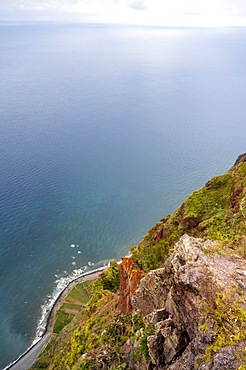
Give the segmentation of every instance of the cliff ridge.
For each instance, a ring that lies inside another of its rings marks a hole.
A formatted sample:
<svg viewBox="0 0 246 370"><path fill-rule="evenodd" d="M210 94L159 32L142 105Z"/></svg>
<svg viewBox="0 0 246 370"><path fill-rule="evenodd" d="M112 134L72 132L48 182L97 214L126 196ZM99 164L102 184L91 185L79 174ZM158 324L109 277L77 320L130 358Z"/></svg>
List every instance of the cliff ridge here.
<svg viewBox="0 0 246 370"><path fill-rule="evenodd" d="M60 331L52 334L50 342L41 354L33 369L83 369L190 370L196 369L215 370L246 370L246 197L246 154L242 154L227 173L213 178L202 188L192 193L174 213L167 216L149 230L139 245L131 247L132 257L124 257L120 265L112 261L110 268L104 271L95 282L88 301L66 326L61 326Z"/></svg>

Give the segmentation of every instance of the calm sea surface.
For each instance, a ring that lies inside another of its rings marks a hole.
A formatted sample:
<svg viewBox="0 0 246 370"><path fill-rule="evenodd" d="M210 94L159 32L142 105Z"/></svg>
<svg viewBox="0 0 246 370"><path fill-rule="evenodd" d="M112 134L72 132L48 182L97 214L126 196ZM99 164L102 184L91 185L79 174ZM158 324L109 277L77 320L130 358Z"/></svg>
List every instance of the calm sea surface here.
<svg viewBox="0 0 246 370"><path fill-rule="evenodd" d="M161 29L71 25L1 24L0 29L0 335L0 369L24 351L34 340L44 305L48 304L62 279L71 275L74 270L97 267L99 263L126 254L130 245L137 243L151 226L178 206L190 192L202 186L208 179L225 171L232 165L238 154L246 151L246 29Z"/></svg>

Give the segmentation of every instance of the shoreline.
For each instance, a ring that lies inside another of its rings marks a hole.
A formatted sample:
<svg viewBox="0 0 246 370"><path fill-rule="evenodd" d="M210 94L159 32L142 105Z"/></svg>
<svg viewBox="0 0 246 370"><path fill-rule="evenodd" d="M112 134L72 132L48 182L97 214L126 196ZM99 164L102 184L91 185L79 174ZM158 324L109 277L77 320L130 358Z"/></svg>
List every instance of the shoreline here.
<svg viewBox="0 0 246 370"><path fill-rule="evenodd" d="M14 370L26 370L30 368L30 363L32 362L31 366L33 365L44 346L47 342L51 333L53 326L56 314L62 302L67 295L73 288L73 287L82 282L85 281L93 280L98 277L101 272L105 270L109 266L104 266L97 269L83 273L69 282L60 293L55 300L48 314L46 322L44 331L40 337L36 341L32 343L30 347L24 352L15 360L4 368L3 370L13 369Z"/></svg>

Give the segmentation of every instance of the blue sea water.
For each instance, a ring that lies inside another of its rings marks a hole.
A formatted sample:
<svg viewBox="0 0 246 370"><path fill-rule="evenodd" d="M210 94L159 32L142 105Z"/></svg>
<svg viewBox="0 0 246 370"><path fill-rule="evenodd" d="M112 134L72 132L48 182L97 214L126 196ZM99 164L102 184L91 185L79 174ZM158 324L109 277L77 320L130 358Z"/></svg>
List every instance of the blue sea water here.
<svg viewBox="0 0 246 370"><path fill-rule="evenodd" d="M33 342L42 313L42 307L48 303L61 279L72 274L75 269L96 267L100 263L126 254L129 246L139 242L148 229L160 219L177 208L189 193L202 186L208 179L229 169L239 154L245 151L246 125L246 72L246 32L245 28L225 29L171 29L93 25L25 24L1 23L0 28L0 257L0 369L12 361Z"/></svg>

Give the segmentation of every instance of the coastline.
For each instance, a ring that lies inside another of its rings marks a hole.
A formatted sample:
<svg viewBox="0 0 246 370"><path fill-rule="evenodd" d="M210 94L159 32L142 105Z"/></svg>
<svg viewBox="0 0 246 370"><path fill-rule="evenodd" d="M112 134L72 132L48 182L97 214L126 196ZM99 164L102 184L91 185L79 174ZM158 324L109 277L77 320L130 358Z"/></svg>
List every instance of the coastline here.
<svg viewBox="0 0 246 370"><path fill-rule="evenodd" d="M51 333L56 315L57 312L64 299L71 290L78 284L84 281L94 280L99 276L101 272L105 270L109 266L104 266L97 269L91 271L85 272L79 276L70 281L64 288L57 297L54 302L47 316L47 318L44 331L40 337L23 353L15 360L4 368L3 370L9 370L7 369L18 370L27 370L33 365L44 346L47 342Z"/></svg>

